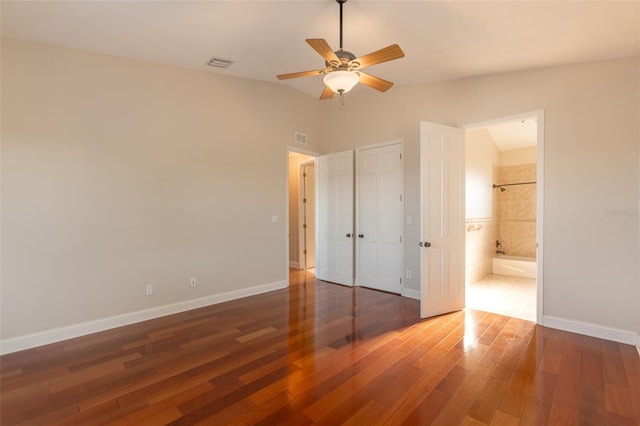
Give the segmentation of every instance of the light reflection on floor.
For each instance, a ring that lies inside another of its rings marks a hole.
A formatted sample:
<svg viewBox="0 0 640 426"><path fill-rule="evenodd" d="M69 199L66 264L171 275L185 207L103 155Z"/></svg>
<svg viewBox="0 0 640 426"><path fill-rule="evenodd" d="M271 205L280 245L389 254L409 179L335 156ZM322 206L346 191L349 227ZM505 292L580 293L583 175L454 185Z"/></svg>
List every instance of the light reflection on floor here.
<svg viewBox="0 0 640 426"><path fill-rule="evenodd" d="M490 274L475 283L468 285L466 289L466 306L475 309L527 320L531 321L535 321L536 317L536 280L534 279Z"/></svg>

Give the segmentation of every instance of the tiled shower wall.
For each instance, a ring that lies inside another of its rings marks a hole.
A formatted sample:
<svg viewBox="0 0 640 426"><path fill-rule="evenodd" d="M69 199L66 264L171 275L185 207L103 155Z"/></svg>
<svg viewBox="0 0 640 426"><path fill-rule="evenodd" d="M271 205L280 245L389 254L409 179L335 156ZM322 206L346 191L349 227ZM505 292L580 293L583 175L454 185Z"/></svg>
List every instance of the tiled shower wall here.
<svg viewBox="0 0 640 426"><path fill-rule="evenodd" d="M496 219L489 218L487 219L470 219L466 221L466 240L465 244L466 266L466 280L467 284L474 283L481 279L492 272L492 258L495 256L497 233L498 228Z"/></svg>
<svg viewBox="0 0 640 426"><path fill-rule="evenodd" d="M536 257L536 184L525 185L507 186L504 192L497 191L499 202L499 212L498 239L502 244L501 250L505 251L508 256ZM500 176L497 183L502 184L530 182L536 181L536 164L521 165L500 167Z"/></svg>

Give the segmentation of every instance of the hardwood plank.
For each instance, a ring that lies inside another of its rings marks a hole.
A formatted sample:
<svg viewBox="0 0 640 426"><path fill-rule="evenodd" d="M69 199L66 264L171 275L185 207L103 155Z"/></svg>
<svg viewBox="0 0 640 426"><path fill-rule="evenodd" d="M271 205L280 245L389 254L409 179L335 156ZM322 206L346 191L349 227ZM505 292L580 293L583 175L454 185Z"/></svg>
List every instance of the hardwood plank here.
<svg viewBox="0 0 640 426"><path fill-rule="evenodd" d="M381 405L375 401L370 400L359 410L357 411L342 424L344 426L359 426L365 424L371 424L378 419L381 414L384 410L384 406Z"/></svg>
<svg viewBox="0 0 640 426"><path fill-rule="evenodd" d="M394 425L432 424L611 425L640 425L640 359L634 347L538 326L530 322L469 309L424 320L419 318L419 301L358 287L345 287L319 281L305 271L292 271L289 288L184 312L0 357L0 421L1 425L105 424L122 425L189 424L260 424L264 425L361 424Z"/></svg>
<svg viewBox="0 0 640 426"><path fill-rule="evenodd" d="M625 417L632 418L635 416L635 412L630 393L629 388L607 383L605 386L605 411Z"/></svg>
<svg viewBox="0 0 640 426"><path fill-rule="evenodd" d="M490 426L519 426L520 418L508 414L498 410L495 414L492 421L491 420Z"/></svg>
<svg viewBox="0 0 640 426"><path fill-rule="evenodd" d="M507 383L493 377L490 377L484 387L467 412L469 416L487 424L490 424L499 403L507 389Z"/></svg>
<svg viewBox="0 0 640 426"><path fill-rule="evenodd" d="M594 352L589 349L583 349L582 352L581 375L581 385L592 388L599 391L604 391L604 383L602 359L602 355L598 352Z"/></svg>

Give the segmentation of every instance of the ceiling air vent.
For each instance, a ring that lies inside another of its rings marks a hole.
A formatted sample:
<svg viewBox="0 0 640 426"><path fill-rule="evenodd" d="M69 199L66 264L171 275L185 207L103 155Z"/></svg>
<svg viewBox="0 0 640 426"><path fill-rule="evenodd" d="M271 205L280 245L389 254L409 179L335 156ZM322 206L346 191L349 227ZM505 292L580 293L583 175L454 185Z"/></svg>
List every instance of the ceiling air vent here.
<svg viewBox="0 0 640 426"><path fill-rule="evenodd" d="M307 135L304 134L299 132L296 132L295 135L295 141L298 143L303 144L307 144Z"/></svg>
<svg viewBox="0 0 640 426"><path fill-rule="evenodd" d="M213 58L209 59L211 60L206 64L213 67L224 68L228 68L232 63L232 61L230 60L213 57Z"/></svg>

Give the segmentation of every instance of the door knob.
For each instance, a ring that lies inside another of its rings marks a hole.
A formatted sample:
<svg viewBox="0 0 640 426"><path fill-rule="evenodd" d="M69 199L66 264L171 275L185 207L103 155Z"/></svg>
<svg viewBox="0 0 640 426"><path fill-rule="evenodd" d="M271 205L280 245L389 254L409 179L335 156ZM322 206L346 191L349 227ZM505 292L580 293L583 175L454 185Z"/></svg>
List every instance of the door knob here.
<svg viewBox="0 0 640 426"><path fill-rule="evenodd" d="M358 237L360 238L364 238L364 234L359 234Z"/></svg>
<svg viewBox="0 0 640 426"><path fill-rule="evenodd" d="M350 238L351 236L350 232L349 234L348 232L346 235L347 238Z"/></svg>
<svg viewBox="0 0 640 426"><path fill-rule="evenodd" d="M422 247L431 247L431 243L429 242L419 242L419 246Z"/></svg>

